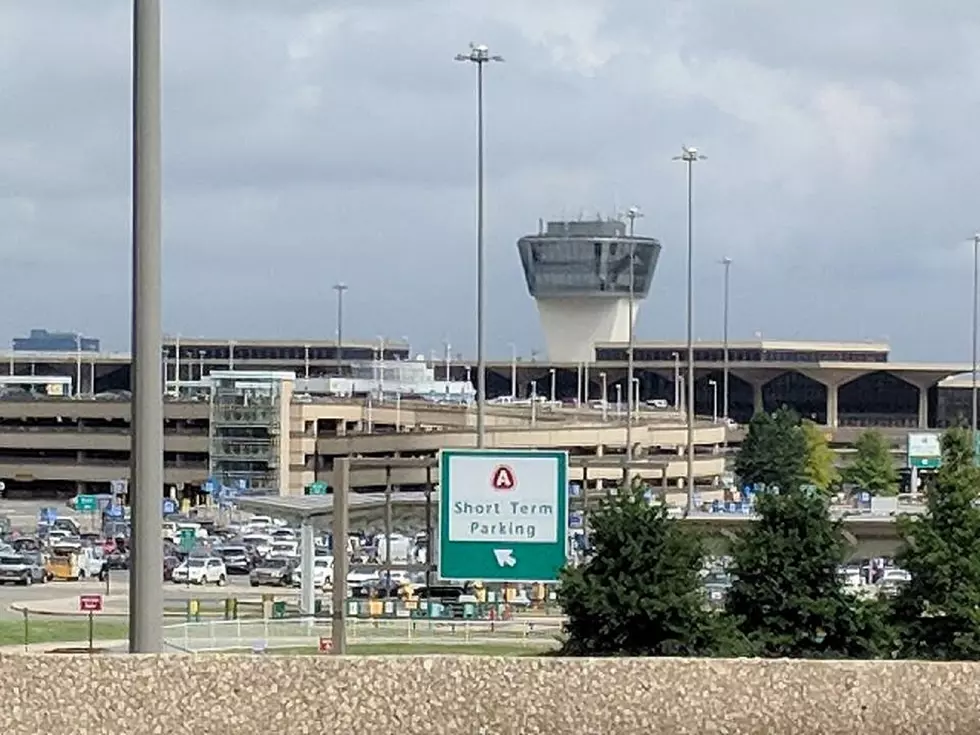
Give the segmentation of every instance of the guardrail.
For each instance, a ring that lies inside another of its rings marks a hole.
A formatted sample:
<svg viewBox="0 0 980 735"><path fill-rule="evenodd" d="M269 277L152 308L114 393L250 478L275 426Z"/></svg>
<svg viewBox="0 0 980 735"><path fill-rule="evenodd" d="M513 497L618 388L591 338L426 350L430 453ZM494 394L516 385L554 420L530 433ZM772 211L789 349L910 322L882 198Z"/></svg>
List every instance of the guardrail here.
<svg viewBox="0 0 980 735"><path fill-rule="evenodd" d="M561 632L561 623L557 620L528 620L404 619L361 620L352 618L346 621L348 644L407 644L414 643L454 645L467 644L543 647L554 643ZM191 622L165 626L164 637L167 646L178 651L197 653L256 648L273 649L316 647L321 638L331 638L331 620L324 618L304 617L285 619L240 620Z"/></svg>

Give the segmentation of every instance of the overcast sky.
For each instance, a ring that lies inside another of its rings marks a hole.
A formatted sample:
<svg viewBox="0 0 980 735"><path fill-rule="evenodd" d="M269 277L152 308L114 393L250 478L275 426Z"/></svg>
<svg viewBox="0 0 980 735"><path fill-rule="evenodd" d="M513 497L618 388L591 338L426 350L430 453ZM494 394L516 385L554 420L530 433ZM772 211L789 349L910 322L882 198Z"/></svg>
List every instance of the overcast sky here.
<svg viewBox="0 0 980 735"><path fill-rule="evenodd" d="M681 339L684 333L685 171L670 159L687 143L709 156L695 171L696 335L713 340L721 335L721 256L733 257L731 331L738 338L889 340L898 359L968 360L970 345L972 235L980 225L980 5L959 0L829 0L789 3L778 0L496 0L480 3L451 0L164 0L165 330L198 337L334 337L336 281L348 282L345 335L407 337L423 352L449 338L455 350L474 354L475 71L452 60L475 39L507 58L486 70L488 327L491 355L506 358L514 341L523 354L544 347L537 316L522 279L515 240L537 228L537 220L641 207L639 230L664 242L659 270L637 324L640 339ZM85 331L117 349L128 349L131 0L1 0L0 5L0 341L35 327Z"/></svg>

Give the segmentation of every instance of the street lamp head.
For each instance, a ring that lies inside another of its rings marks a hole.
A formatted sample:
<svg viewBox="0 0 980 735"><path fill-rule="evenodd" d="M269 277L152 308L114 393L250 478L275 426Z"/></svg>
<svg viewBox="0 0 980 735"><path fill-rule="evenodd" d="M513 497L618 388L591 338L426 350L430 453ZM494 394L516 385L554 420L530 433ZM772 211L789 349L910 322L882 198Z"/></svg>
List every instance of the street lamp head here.
<svg viewBox="0 0 980 735"><path fill-rule="evenodd" d="M721 259L720 263L725 266L729 266L731 265L733 261L730 257L726 256Z"/></svg>
<svg viewBox="0 0 980 735"><path fill-rule="evenodd" d="M333 289L339 292L347 291L348 287L346 284L345 284L341 282L341 283L334 284Z"/></svg>
<svg viewBox="0 0 980 735"><path fill-rule="evenodd" d="M691 163L701 160L705 160L705 156L701 155L696 147L686 146L682 146L682 153L678 156L673 157L673 160L679 160Z"/></svg>
<svg viewBox="0 0 980 735"><path fill-rule="evenodd" d="M464 54L458 54L454 57L456 61L463 62L471 62L480 64L492 61L495 62L500 62L504 61L503 57L496 55L491 55L487 45L471 42L469 45L469 52Z"/></svg>

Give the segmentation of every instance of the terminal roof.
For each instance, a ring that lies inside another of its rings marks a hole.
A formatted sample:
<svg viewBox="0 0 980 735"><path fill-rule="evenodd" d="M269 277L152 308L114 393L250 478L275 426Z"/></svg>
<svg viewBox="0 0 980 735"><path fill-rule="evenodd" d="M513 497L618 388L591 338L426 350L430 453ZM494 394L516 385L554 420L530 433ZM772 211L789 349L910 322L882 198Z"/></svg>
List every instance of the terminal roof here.
<svg viewBox="0 0 980 735"><path fill-rule="evenodd" d="M241 497L234 500L235 504L244 511L276 517L301 520L310 519L321 519L332 516L334 495L311 496L275 496ZM349 513L353 522L366 515L373 516L386 505L386 495L382 493L351 493L349 497ZM391 493L391 508L424 507L426 503L426 492L405 492L400 491ZM432 493L431 502L434 509L438 503L438 493Z"/></svg>

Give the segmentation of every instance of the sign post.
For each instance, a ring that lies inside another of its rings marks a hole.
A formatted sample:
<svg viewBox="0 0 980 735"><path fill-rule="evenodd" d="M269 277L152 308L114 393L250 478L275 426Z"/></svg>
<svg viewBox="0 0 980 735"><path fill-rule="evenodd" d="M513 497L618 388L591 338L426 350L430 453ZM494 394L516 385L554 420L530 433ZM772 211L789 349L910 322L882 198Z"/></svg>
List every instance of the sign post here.
<svg viewBox="0 0 980 735"><path fill-rule="evenodd" d="M90 654L94 653L94 613L103 611L103 597L99 594L85 594L79 596L79 610L88 614L88 645Z"/></svg>
<svg viewBox="0 0 980 735"><path fill-rule="evenodd" d="M563 451L499 450L442 450L439 457L440 475L438 574L441 579L534 583L554 583L568 558L568 453Z"/></svg>
<svg viewBox="0 0 980 735"><path fill-rule="evenodd" d="M941 465L942 452L939 433L908 433L907 464L910 470L910 491L915 494L918 490L918 471L924 469L938 469Z"/></svg>

